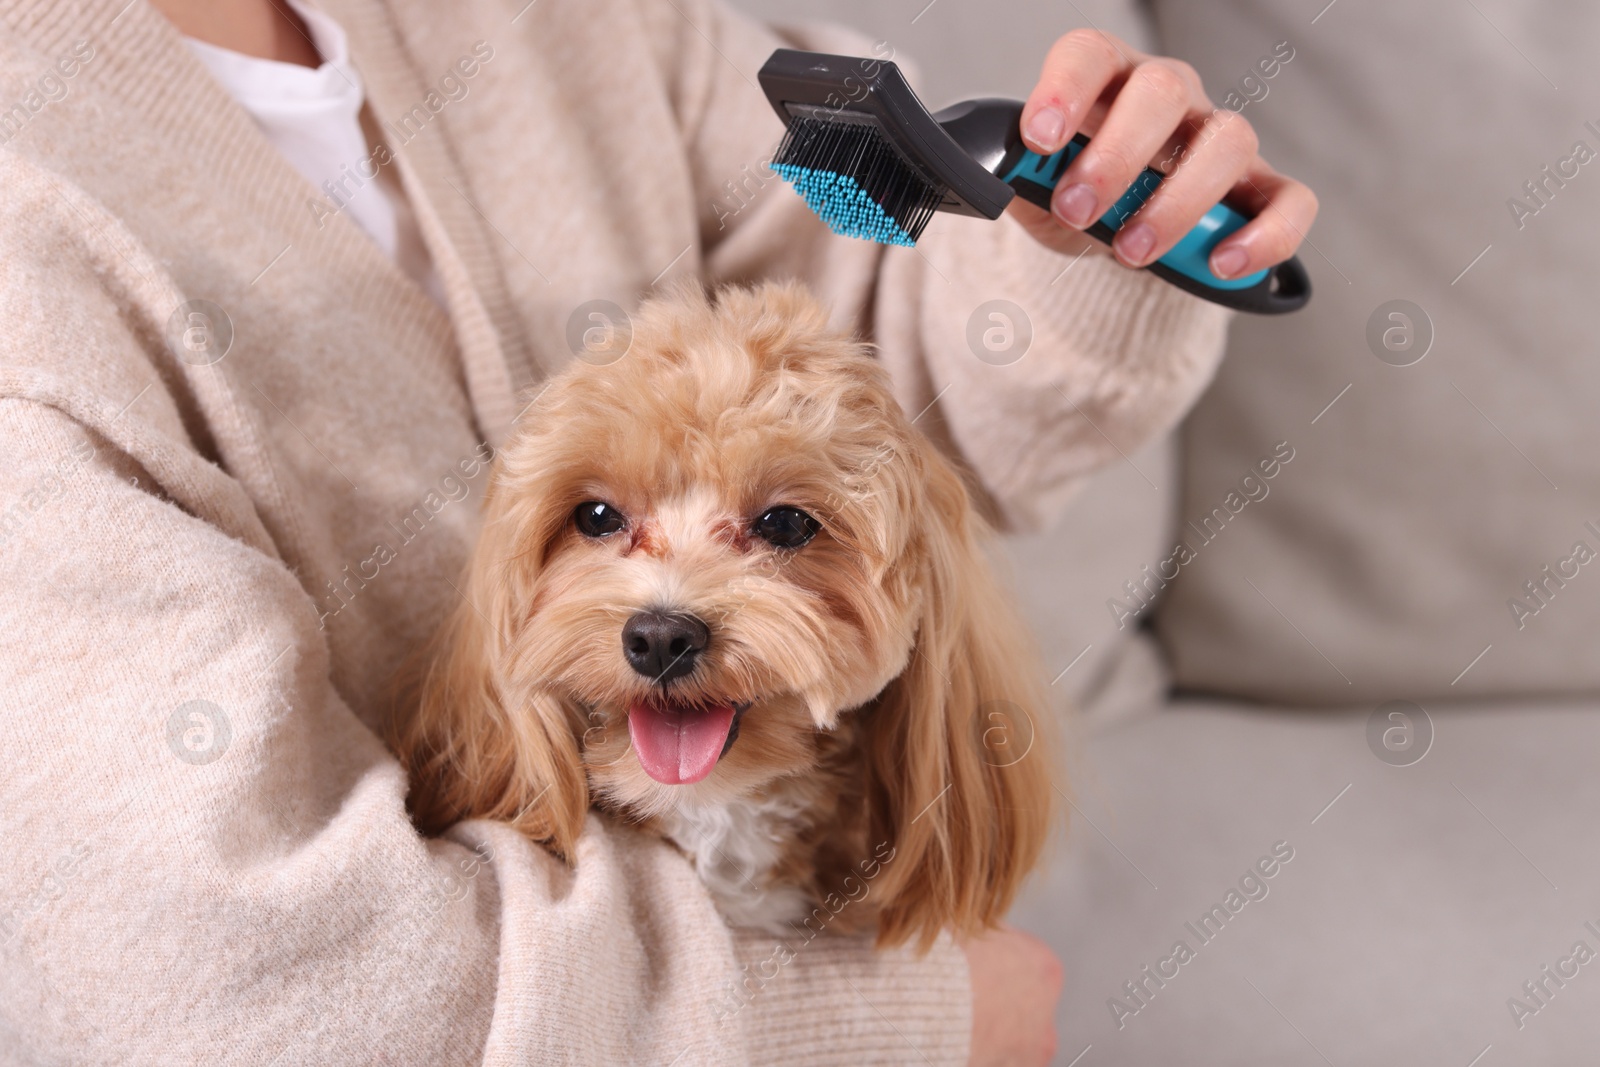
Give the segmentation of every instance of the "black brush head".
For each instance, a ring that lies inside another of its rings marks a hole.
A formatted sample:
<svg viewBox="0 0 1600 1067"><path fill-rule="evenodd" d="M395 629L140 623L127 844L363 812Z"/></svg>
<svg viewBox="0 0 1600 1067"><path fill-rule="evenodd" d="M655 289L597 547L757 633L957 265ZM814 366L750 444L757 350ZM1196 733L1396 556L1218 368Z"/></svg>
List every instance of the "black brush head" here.
<svg viewBox="0 0 1600 1067"><path fill-rule="evenodd" d="M757 76L770 102L789 129L774 159L774 169L794 185L810 206L835 232L885 243L913 244L936 210L996 219L1015 193L928 113L892 62L782 49L775 51Z"/></svg>
<svg viewBox="0 0 1600 1067"><path fill-rule="evenodd" d="M773 169L794 186L809 206L835 233L889 244L914 245L945 195L943 187L924 178L904 159L875 124L799 115L793 118L773 160Z"/></svg>

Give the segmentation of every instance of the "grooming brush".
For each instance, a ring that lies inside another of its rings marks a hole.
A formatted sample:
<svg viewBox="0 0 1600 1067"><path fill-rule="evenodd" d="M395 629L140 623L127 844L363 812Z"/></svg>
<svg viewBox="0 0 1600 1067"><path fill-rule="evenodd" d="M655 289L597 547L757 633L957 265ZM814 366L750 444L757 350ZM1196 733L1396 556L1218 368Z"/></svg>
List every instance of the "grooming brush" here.
<svg viewBox="0 0 1600 1067"><path fill-rule="evenodd" d="M936 210L995 220L1016 194L1048 210L1055 182L1090 139L1079 133L1057 153L1043 157L1026 148L1020 136L1021 101L993 98L964 101L930 115L892 61L778 49L758 72L763 91L788 128L772 164L835 233L891 244L913 245ZM1267 314L1293 312L1310 300L1310 278L1297 258L1236 279L1220 279L1209 270L1208 257L1217 244L1249 219L1220 202L1170 251L1144 268L1187 292L1237 310ZM1147 167L1115 204L1085 232L1107 244L1164 180L1160 172Z"/></svg>

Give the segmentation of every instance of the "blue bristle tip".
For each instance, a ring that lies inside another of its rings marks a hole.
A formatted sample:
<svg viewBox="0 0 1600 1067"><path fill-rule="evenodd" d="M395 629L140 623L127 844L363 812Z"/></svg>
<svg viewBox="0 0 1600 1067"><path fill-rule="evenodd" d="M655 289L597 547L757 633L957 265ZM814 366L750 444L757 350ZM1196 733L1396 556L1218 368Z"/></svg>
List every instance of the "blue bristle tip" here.
<svg viewBox="0 0 1600 1067"><path fill-rule="evenodd" d="M789 164L773 163L773 169L796 189L810 208L835 234L866 239L879 243L912 246L915 240L851 177L831 171Z"/></svg>

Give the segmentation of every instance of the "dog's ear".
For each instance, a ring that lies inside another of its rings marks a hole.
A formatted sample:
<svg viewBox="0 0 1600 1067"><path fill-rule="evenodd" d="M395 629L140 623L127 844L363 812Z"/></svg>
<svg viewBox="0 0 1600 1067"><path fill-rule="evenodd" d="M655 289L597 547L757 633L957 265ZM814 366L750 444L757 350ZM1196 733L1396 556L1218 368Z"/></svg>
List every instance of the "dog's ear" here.
<svg viewBox="0 0 1600 1067"><path fill-rule="evenodd" d="M1054 738L1030 639L996 579L982 548L988 532L956 470L926 442L919 442L926 494L909 558L919 568L924 595L910 662L866 713L872 846L895 849L873 885L880 898L878 944L892 946L915 936L925 951L942 928L970 935L999 922L1045 842L1050 826Z"/></svg>
<svg viewBox="0 0 1600 1067"><path fill-rule="evenodd" d="M588 786L571 711L554 696L517 684L510 657L520 606L529 604L528 591L543 559L542 538L553 519L537 514L539 494L506 491L503 464L497 461L485 501L483 529L452 614L418 663L397 705L391 743L411 779L408 804L419 827L436 834L460 819L478 817L506 821L570 861L589 803Z"/></svg>

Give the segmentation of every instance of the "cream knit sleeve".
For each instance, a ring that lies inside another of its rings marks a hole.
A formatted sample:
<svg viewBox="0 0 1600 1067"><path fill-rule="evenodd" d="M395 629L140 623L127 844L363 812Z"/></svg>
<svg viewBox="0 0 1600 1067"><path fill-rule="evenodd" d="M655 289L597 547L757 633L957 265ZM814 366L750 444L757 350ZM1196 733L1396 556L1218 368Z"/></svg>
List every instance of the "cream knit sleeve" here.
<svg viewBox="0 0 1600 1067"><path fill-rule="evenodd" d="M158 265L65 183L4 165L8 192L0 211L0 456L6 457L0 507L0 869L0 1062L343 1064L745 1064L778 1050L789 1063L911 1061L910 1040L935 1064L963 1062L968 1022L960 954L946 943L927 961L841 942L803 948L733 1008L740 952L684 859L659 841L593 817L570 869L504 826L468 821L441 840L424 840L407 821L403 771L335 690L317 607L281 558L242 485L204 453L204 429L186 423L173 396L192 385L157 356L165 293ZM761 968L762 945L743 957Z"/></svg>
<svg viewBox="0 0 1600 1067"><path fill-rule="evenodd" d="M993 222L940 214L913 250L832 236L767 165L783 127L755 84L755 73L775 46L908 60L891 46L833 27L815 25L778 31L755 22L714 0L640 0L647 15L658 20L657 39L676 85L678 109L703 207L701 223L708 272L715 278L740 280L772 275L801 277L831 301L837 322L870 336L891 371L901 404L970 469L1005 525L1031 529L1048 523L1092 471L1172 429L1208 383L1222 355L1229 313L1094 252L1077 261L1042 247L1008 216ZM934 109L953 101L926 100Z"/></svg>
<svg viewBox="0 0 1600 1067"><path fill-rule="evenodd" d="M575 874L503 827L463 823L444 841L424 841L406 820L402 770L332 690L315 610L289 571L253 537L242 502L205 461L96 397L0 400L0 446L11 482L0 568L0 691L3 697L0 864L0 1011L11 1027L0 1062L142 1063L667 1063L716 1024L709 1006L721 998L733 965L729 938L681 859L660 844L596 821L584 836ZM678 1062L743 1064L739 1040ZM116 323L99 320L100 338L111 343Z"/></svg>

